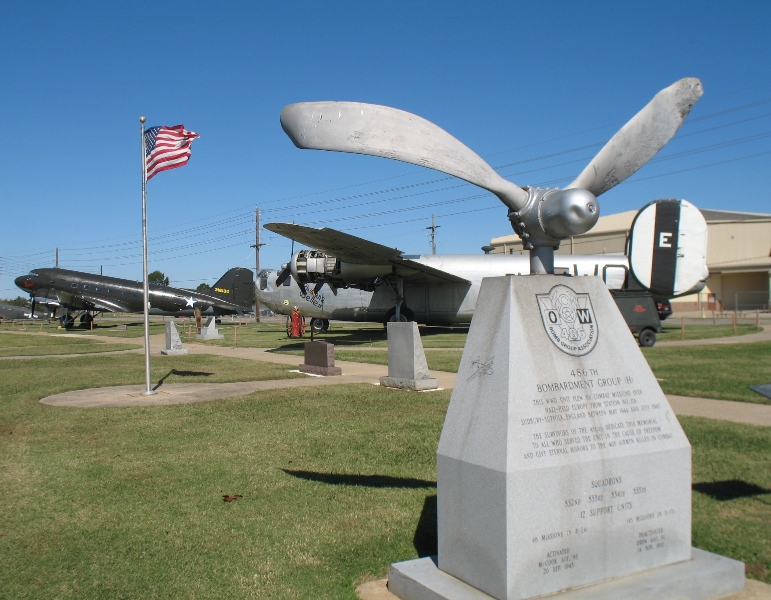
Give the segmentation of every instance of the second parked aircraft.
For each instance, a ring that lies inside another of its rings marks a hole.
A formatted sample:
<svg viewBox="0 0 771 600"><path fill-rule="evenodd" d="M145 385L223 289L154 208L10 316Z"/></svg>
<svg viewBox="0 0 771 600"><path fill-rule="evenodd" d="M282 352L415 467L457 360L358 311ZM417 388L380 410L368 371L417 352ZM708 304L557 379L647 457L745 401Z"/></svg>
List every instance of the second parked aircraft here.
<svg viewBox="0 0 771 600"><path fill-rule="evenodd" d="M56 268L33 269L28 275L19 277L15 281L16 285L31 295L33 315L36 305L44 305L53 311L59 310L59 318L65 327L72 327L79 316L81 324L89 324L97 314L104 312L143 312L143 284L140 282ZM252 313L254 298L254 276L252 270L245 268L232 268L206 292L151 284L149 288L150 314L161 314L178 316L194 314L195 309L199 309L203 315L218 315Z"/></svg>

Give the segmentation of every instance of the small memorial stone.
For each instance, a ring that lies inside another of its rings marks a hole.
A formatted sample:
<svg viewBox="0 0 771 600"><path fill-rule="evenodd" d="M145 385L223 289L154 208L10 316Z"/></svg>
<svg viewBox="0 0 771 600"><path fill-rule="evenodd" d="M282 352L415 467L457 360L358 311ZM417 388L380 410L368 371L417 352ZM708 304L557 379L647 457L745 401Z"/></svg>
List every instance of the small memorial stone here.
<svg viewBox="0 0 771 600"><path fill-rule="evenodd" d="M342 375L342 369L335 366L334 349L334 345L326 342L313 341L305 343L305 363L299 366L299 371L311 374L327 376Z"/></svg>

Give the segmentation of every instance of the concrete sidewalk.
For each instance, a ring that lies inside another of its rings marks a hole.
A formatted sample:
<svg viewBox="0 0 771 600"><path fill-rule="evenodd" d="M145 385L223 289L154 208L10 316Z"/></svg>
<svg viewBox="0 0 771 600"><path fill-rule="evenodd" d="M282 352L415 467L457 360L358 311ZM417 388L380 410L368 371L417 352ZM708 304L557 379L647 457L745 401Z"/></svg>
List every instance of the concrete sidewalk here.
<svg viewBox="0 0 771 600"><path fill-rule="evenodd" d="M268 389L352 383L367 383L378 385L380 377L387 375L388 366L344 361L336 361L336 365L342 369L342 376L316 377L305 375L298 379L219 384L164 384L158 388L158 394L151 396L138 395L145 387L140 385L102 388L68 392L41 399L42 403L59 406L87 407L110 406L142 406L206 401L241 395ZM667 395L667 399L677 415L704 417L760 426L771 426L771 406L765 405ZM229 347L201 344L186 344L190 355L207 354L282 364L289 369L296 369L303 360L300 356L280 354L264 348ZM451 389L455 386L456 374L442 371L430 371L430 376L438 380L440 389ZM151 351L154 361L167 359L159 354L165 343L165 337L161 335L151 336ZM771 335L771 330L767 330L758 335ZM130 352L144 353L142 348ZM116 338L99 337L112 341ZM739 336L746 339L752 336Z"/></svg>

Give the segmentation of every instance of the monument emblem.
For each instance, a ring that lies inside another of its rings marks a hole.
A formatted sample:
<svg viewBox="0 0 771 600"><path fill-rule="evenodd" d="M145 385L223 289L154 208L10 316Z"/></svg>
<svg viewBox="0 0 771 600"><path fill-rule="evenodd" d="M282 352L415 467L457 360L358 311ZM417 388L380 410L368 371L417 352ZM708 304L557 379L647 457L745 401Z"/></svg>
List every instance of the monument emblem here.
<svg viewBox="0 0 771 600"><path fill-rule="evenodd" d="M589 294L579 294L566 285L556 285L546 294L536 294L543 324L550 340L562 351L573 356L582 356L590 353L596 345L598 334L598 327Z"/></svg>

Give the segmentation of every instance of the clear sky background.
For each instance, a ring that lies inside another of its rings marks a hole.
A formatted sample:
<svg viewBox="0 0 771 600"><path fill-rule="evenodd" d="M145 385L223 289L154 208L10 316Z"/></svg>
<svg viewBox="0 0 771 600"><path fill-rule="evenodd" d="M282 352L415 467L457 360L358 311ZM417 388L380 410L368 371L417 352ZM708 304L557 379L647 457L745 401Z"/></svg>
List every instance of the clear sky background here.
<svg viewBox="0 0 771 600"><path fill-rule="evenodd" d="M255 208L260 207L263 223L276 221L334 228L415 254L431 252L426 230L435 214L439 253L479 253L492 237L511 233L504 206L490 193L434 171L374 157L296 149L280 128L279 113L285 105L299 101L348 100L390 105L417 114L441 126L486 159L502 176L520 185L563 186L570 182L609 138L660 90L684 76L700 77L706 92L672 142L634 176L599 198L602 215L640 208L656 198L684 198L703 208L771 213L771 3L766 1L524 2L391 1L281 2L32 2L9 0L0 3L0 110L3 120L0 157L0 298L21 295L12 279L34 268L53 266L57 247L61 267L141 280L141 202L140 115L147 116L147 126L183 124L198 134L188 166L159 174L147 184L150 270L161 269L175 286L190 287L213 282L231 266L255 267ZM260 266L277 268L290 257L292 241L263 231Z"/></svg>

